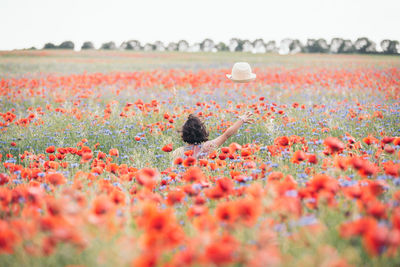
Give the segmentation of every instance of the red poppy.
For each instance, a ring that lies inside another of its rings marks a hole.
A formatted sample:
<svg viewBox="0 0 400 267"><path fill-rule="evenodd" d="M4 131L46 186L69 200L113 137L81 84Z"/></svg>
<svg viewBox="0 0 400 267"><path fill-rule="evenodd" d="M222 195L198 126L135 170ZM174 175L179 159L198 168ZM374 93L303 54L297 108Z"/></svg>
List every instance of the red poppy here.
<svg viewBox="0 0 400 267"><path fill-rule="evenodd" d="M158 265L158 259L159 257L157 253L153 250L149 250L144 253L140 253L136 259L132 262L131 266L134 267L154 267Z"/></svg>
<svg viewBox="0 0 400 267"><path fill-rule="evenodd" d="M203 167L206 167L208 164L208 160L206 159L199 159L199 165Z"/></svg>
<svg viewBox="0 0 400 267"><path fill-rule="evenodd" d="M298 217L301 215L302 211L302 206L299 198L295 197L294 197L283 196L275 198L275 199L271 207L271 210L276 212L282 216L284 217L293 216Z"/></svg>
<svg viewBox="0 0 400 267"><path fill-rule="evenodd" d="M9 182L9 176L3 173L0 173L0 184L1 186Z"/></svg>
<svg viewBox="0 0 400 267"><path fill-rule="evenodd" d="M306 159L306 154L301 150L297 150L293 155L291 161L293 163L298 164Z"/></svg>
<svg viewBox="0 0 400 267"><path fill-rule="evenodd" d="M169 144L165 145L162 149L162 151L166 152L170 152L174 149L173 148L172 144Z"/></svg>
<svg viewBox="0 0 400 267"><path fill-rule="evenodd" d="M277 137L274 141L274 144L280 146L284 147L289 145L289 138L286 136L279 136L281 137Z"/></svg>
<svg viewBox="0 0 400 267"><path fill-rule="evenodd" d="M110 198L104 195L100 195L95 198L93 202L92 212L97 216L103 216L109 214L113 207L113 204Z"/></svg>
<svg viewBox="0 0 400 267"><path fill-rule="evenodd" d="M270 181L278 181L282 179L284 175L283 174L282 172L271 172L269 175L267 180Z"/></svg>
<svg viewBox="0 0 400 267"><path fill-rule="evenodd" d="M167 198L167 202L169 205L173 205L177 203L180 203L183 199L185 197L185 193L179 190L174 190L176 191L170 191L168 194Z"/></svg>
<svg viewBox="0 0 400 267"><path fill-rule="evenodd" d="M372 228L367 231L363 236L363 243L366 249L369 253L371 255L376 256L382 254L387 246L389 242L389 232L386 226L377 226L374 228Z"/></svg>
<svg viewBox="0 0 400 267"><path fill-rule="evenodd" d="M351 222L343 223L340 227L340 235L345 238L354 237L352 236L362 235L371 229L376 229L377 224L376 220L370 217L364 217L357 220Z"/></svg>
<svg viewBox="0 0 400 267"><path fill-rule="evenodd" d="M368 161L369 160L364 160L362 166L360 170L359 168L359 174L364 177L371 176L372 176L376 175L379 171L379 169L376 164L373 163Z"/></svg>
<svg viewBox="0 0 400 267"><path fill-rule="evenodd" d="M188 156L187 158L183 160L183 166L188 167L192 166L196 164L196 158L191 156Z"/></svg>
<svg viewBox="0 0 400 267"><path fill-rule="evenodd" d="M379 201L377 200L373 200L375 201L369 201L367 204L367 213L372 216L378 219L386 219L387 215L386 214L387 206Z"/></svg>
<svg viewBox="0 0 400 267"><path fill-rule="evenodd" d="M370 145L374 143L379 143L379 140L376 138L370 135L368 136L364 138L363 137L363 142L367 144L368 145Z"/></svg>
<svg viewBox="0 0 400 267"><path fill-rule="evenodd" d="M391 161L388 161L383 163L383 167L385 171L386 174L391 175L397 177L395 176L400 176L400 165L399 163L395 164Z"/></svg>
<svg viewBox="0 0 400 267"><path fill-rule="evenodd" d="M186 213L188 217L192 217L199 216L206 214L208 212L208 208L206 206L202 205L196 205L198 204L194 205L188 209L187 213Z"/></svg>
<svg viewBox="0 0 400 267"><path fill-rule="evenodd" d="M99 159L105 159L107 156L107 154L103 152L99 151L97 157Z"/></svg>
<svg viewBox="0 0 400 267"><path fill-rule="evenodd" d="M314 154L308 154L307 157L307 161L312 164L316 164L318 163L318 159L316 155Z"/></svg>
<svg viewBox="0 0 400 267"><path fill-rule="evenodd" d="M219 187L222 192L227 195L229 195L233 190L234 184L232 180L226 177L222 177L224 178L221 178L216 181L217 187Z"/></svg>
<svg viewBox="0 0 400 267"><path fill-rule="evenodd" d="M183 159L180 157L177 158L173 160L175 161L173 162L175 165L179 165L183 163Z"/></svg>
<svg viewBox="0 0 400 267"><path fill-rule="evenodd" d="M118 157L119 155L119 151L117 150L119 149L113 148L109 150L109 155L112 156Z"/></svg>
<svg viewBox="0 0 400 267"><path fill-rule="evenodd" d="M13 253L14 246L16 245L19 239L17 235L16 234L7 222L3 220L0 220L0 254L6 253L9 254Z"/></svg>
<svg viewBox="0 0 400 267"><path fill-rule="evenodd" d="M316 174L307 184L307 185L311 190L315 192L319 192L321 190L325 190L332 193L336 192L339 188L339 184L337 180L325 174Z"/></svg>
<svg viewBox="0 0 400 267"><path fill-rule="evenodd" d="M51 146L47 147L45 151L47 152L45 153L54 153L55 151L55 146Z"/></svg>
<svg viewBox="0 0 400 267"><path fill-rule="evenodd" d="M237 217L237 213L236 204L232 202L223 202L219 203L215 210L216 216L221 222L229 223L230 224L235 222Z"/></svg>
<svg viewBox="0 0 400 267"><path fill-rule="evenodd" d="M233 153L236 151L241 149L243 147L237 143L233 142L235 143L231 143L229 146L230 152Z"/></svg>
<svg viewBox="0 0 400 267"><path fill-rule="evenodd" d="M143 168L136 173L136 178L139 184L144 186L150 189L153 189L156 184L159 174L157 170L156 169L148 168Z"/></svg>
<svg viewBox="0 0 400 267"><path fill-rule="evenodd" d="M51 184L56 185L60 185L65 184L67 180L66 179L63 174L59 173L50 173L46 175L46 181Z"/></svg>
<svg viewBox="0 0 400 267"><path fill-rule="evenodd" d="M192 156L194 152L192 151L194 150L188 150L184 152L184 155L188 157Z"/></svg>
<svg viewBox="0 0 400 267"><path fill-rule="evenodd" d="M241 156L243 157L247 157L251 155L252 154L250 149L246 148L245 148L241 150Z"/></svg>
<svg viewBox="0 0 400 267"><path fill-rule="evenodd" d="M392 143L395 139L395 137L390 137L386 136L382 139L382 143L387 144Z"/></svg>
<svg viewBox="0 0 400 267"><path fill-rule="evenodd" d="M122 207L125 203L125 193L118 189L114 189L110 194L110 198L113 202L113 203L117 205L122 205Z"/></svg>
<svg viewBox="0 0 400 267"><path fill-rule="evenodd" d="M215 239L206 247L205 254L205 260L216 265L216 266L220 266L228 264L233 262L235 258L235 254L234 254L238 247L238 243L231 235L225 235L220 238Z"/></svg>
<svg viewBox="0 0 400 267"><path fill-rule="evenodd" d="M258 217L261 213L262 209L261 203L260 203L253 199L247 198L236 201L236 205L237 215L241 221L242 221L247 225L251 226L255 224L258 218Z"/></svg>
<svg viewBox="0 0 400 267"><path fill-rule="evenodd" d="M230 152L230 148L228 147L222 147L221 150L222 153L226 153L225 154Z"/></svg>
<svg viewBox="0 0 400 267"><path fill-rule="evenodd" d="M224 193L221 189L220 187L216 186L217 187L213 187L206 190L204 192L207 197L211 199L219 199L223 197L224 197Z"/></svg>
<svg viewBox="0 0 400 267"><path fill-rule="evenodd" d="M346 170L347 170L349 163L349 162L352 163L353 159L348 160L347 158L339 156L336 156L335 159L335 166L340 169L345 171Z"/></svg>
<svg viewBox="0 0 400 267"><path fill-rule="evenodd" d="M83 152L82 154L81 163L85 163L90 161L93 157L93 153L90 151L86 151L88 152Z"/></svg>
<svg viewBox="0 0 400 267"><path fill-rule="evenodd" d="M324 141L324 145L329 149L330 153L340 153L345 147L344 145L338 138L334 137L327 137Z"/></svg>
<svg viewBox="0 0 400 267"><path fill-rule="evenodd" d="M395 149L391 146L387 144L385 144L384 149L385 152L389 154L393 154L395 151Z"/></svg>
<svg viewBox="0 0 400 267"><path fill-rule="evenodd" d="M199 167L190 167L183 175L183 180L187 182L200 182L205 180L205 177L202 171Z"/></svg>

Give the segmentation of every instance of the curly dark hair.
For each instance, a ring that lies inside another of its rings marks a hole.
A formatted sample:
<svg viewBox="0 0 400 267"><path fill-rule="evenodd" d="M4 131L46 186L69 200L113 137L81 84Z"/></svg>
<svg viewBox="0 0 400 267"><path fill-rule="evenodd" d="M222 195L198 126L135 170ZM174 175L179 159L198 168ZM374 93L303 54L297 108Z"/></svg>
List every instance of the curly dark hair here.
<svg viewBox="0 0 400 267"><path fill-rule="evenodd" d="M189 144L199 144L208 140L208 138L209 134L203 122L196 115L190 114L188 118L182 127L183 128L179 131L183 140L183 141Z"/></svg>

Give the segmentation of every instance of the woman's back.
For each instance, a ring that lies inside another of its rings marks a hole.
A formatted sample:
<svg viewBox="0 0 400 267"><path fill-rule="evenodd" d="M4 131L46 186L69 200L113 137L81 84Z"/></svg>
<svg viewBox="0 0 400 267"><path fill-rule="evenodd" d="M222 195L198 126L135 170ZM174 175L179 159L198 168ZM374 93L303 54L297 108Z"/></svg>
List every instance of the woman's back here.
<svg viewBox="0 0 400 267"><path fill-rule="evenodd" d="M190 114L187 120L183 126L181 131L182 135L182 140L189 145L179 148L172 152L172 156L174 160L179 157L184 158L185 156L185 152L190 150L194 151L192 155L196 158L201 158L206 156L211 153L217 148L223 144L227 139L237 132L243 123L251 123L255 120L251 119L252 113L247 111L244 115L238 117L240 119L227 129L223 134L212 140L208 141L208 133L202 121L197 117L192 114Z"/></svg>
<svg viewBox="0 0 400 267"><path fill-rule="evenodd" d="M173 151L172 156L173 158L177 158L179 157L184 158L185 156L185 152L188 151L192 150L193 151L193 155L192 156L196 158L202 158L213 152L218 146L215 144L214 140L210 140L212 141L207 141L197 145L188 145L180 147Z"/></svg>

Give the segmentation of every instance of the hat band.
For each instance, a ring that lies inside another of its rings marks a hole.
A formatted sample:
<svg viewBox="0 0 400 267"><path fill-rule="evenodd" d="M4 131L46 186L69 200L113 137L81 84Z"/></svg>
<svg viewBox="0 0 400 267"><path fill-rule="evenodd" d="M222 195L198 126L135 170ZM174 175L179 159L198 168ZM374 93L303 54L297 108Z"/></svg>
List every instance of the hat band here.
<svg viewBox="0 0 400 267"><path fill-rule="evenodd" d="M243 80L250 79L252 77L251 73L232 73L232 79L239 80Z"/></svg>

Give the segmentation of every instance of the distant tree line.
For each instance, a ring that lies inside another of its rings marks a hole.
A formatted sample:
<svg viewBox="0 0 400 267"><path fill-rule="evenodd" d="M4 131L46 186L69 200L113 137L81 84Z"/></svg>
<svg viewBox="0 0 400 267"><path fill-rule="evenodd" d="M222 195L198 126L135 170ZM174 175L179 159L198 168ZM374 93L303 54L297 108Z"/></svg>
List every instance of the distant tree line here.
<svg viewBox="0 0 400 267"><path fill-rule="evenodd" d="M46 43L43 48L44 49L69 49L73 50L75 47L74 43L71 41L65 41L58 45L59 46L52 44L54 43Z"/></svg>
<svg viewBox="0 0 400 267"><path fill-rule="evenodd" d="M274 41L266 41L259 39L252 41L244 39L234 38L230 39L229 43L219 42L217 43L212 40L207 38L201 42L190 44L185 40L181 40L177 42L172 42L165 44L160 41L142 44L137 40L130 40L122 43L119 47L112 41L104 43L98 48L101 50L118 50L149 51L169 51L192 52L216 52L223 51L238 52L267 53L276 52L282 54L309 53L353 54L351 53L362 54L381 54L396 55L400 54L400 46L399 41L386 39L380 42L380 49L377 49L376 43L366 37L362 37L353 42L351 40L339 38L333 38L330 43L323 39L309 39L303 44L300 40L287 38L283 40L278 44ZM66 41L57 46L51 43L46 43L43 49L74 49L74 43L70 41ZM86 50L95 49L94 43L88 41L83 43L80 50Z"/></svg>

